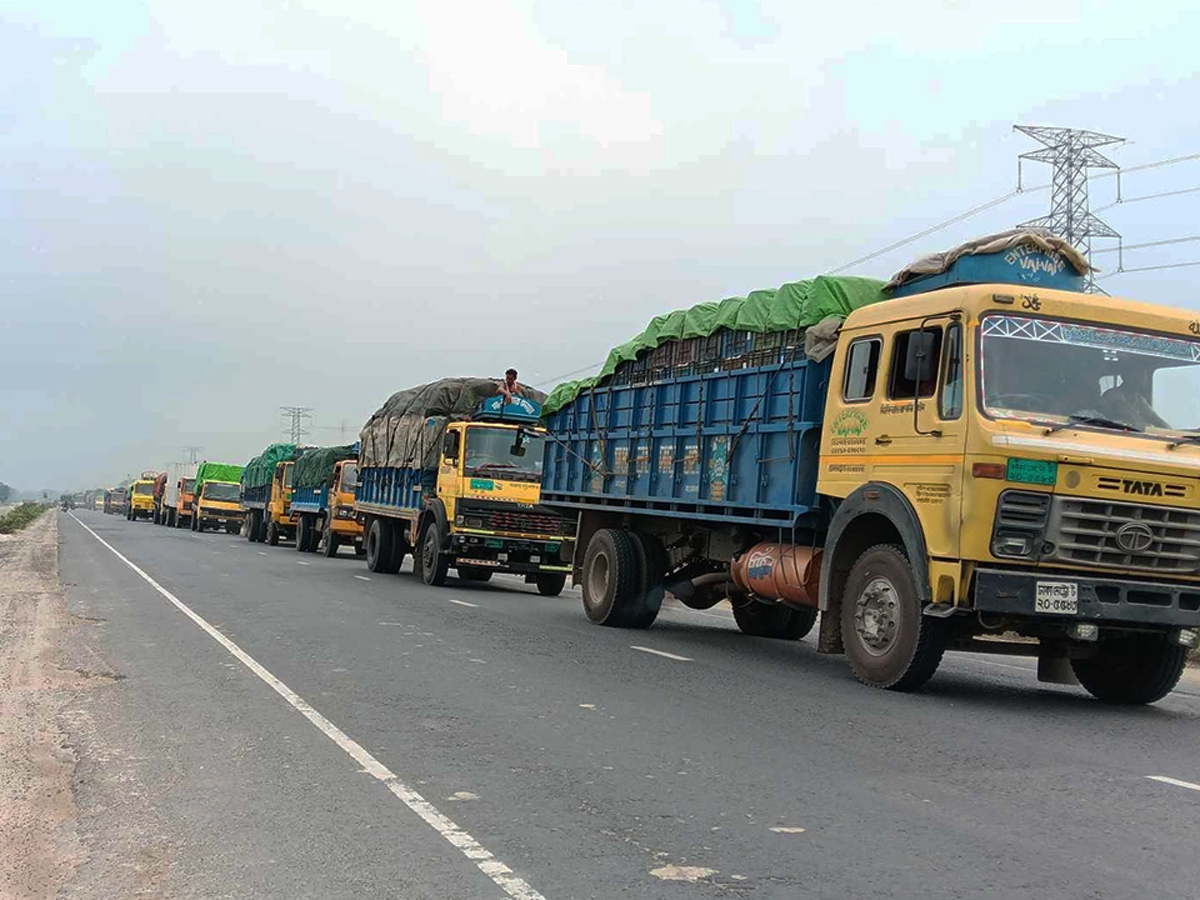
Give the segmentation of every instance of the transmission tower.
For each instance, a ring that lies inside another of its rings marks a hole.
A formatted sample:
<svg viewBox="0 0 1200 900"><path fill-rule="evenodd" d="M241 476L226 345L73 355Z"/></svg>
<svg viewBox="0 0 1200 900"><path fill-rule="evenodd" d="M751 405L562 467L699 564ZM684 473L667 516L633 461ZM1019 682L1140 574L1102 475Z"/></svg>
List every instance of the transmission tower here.
<svg viewBox="0 0 1200 900"><path fill-rule="evenodd" d="M198 453L204 448L201 446L194 446L190 445L183 448L183 452L187 457L187 461L195 465L198 461Z"/></svg>
<svg viewBox="0 0 1200 900"><path fill-rule="evenodd" d="M1119 165L1101 154L1096 148L1123 143L1125 139L1090 131L1064 128L1014 125L1014 129L1041 143L1043 148L1019 155L1018 190L1021 190L1021 161L1027 160L1050 163L1053 168L1050 214L1026 222L1018 226L1047 229L1075 246L1091 262L1091 239L1095 237L1120 239L1120 234L1089 211L1088 168L1119 169ZM1100 292L1093 275L1089 271L1086 290L1093 293Z"/></svg>
<svg viewBox="0 0 1200 900"><path fill-rule="evenodd" d="M311 407L291 406L280 406L280 412L289 422L283 429L289 435L290 443L299 444L302 438L309 434L309 430L306 424L312 420Z"/></svg>

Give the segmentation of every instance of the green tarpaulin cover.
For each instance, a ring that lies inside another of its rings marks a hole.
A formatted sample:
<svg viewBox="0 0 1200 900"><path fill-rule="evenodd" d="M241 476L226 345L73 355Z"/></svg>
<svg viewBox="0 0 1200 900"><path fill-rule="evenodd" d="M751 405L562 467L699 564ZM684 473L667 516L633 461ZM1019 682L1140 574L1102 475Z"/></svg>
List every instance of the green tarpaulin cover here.
<svg viewBox="0 0 1200 900"><path fill-rule="evenodd" d="M269 445L260 455L253 457L246 466L241 480L244 487L253 488L262 487L270 484L274 476L275 469L278 463L294 459L296 455L297 445L290 443L277 443Z"/></svg>
<svg viewBox="0 0 1200 900"><path fill-rule="evenodd" d="M316 488L328 486L332 479L336 463L340 461L357 458L354 445L344 445L340 446L325 447L308 450L296 461L293 471L293 486L297 488Z"/></svg>
<svg viewBox="0 0 1200 900"><path fill-rule="evenodd" d="M243 470L241 466L206 461L201 463L197 471L195 483L195 494L199 494L201 488L206 481L215 481L236 483L240 481Z"/></svg>
<svg viewBox="0 0 1200 900"><path fill-rule="evenodd" d="M718 302L708 302L655 317L640 335L611 350L599 374L589 378L557 385L543 405L544 413L550 414L565 406L581 393L613 374L622 362L633 360L643 351L651 350L668 341L710 336L721 329L766 333L807 328L831 316L845 317L854 309L888 299L883 290L884 282L876 279L848 276L818 276L812 279L785 284L776 289L754 291L744 297L727 298Z"/></svg>

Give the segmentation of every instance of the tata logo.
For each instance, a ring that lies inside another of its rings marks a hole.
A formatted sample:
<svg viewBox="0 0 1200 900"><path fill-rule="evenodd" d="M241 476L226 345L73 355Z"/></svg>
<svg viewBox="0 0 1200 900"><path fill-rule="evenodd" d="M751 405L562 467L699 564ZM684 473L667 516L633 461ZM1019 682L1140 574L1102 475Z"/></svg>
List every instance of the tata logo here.
<svg viewBox="0 0 1200 900"><path fill-rule="evenodd" d="M1122 481L1123 491L1127 494L1146 496L1159 497L1164 495L1163 485L1157 482L1124 479Z"/></svg>
<svg viewBox="0 0 1200 900"><path fill-rule="evenodd" d="M1148 525L1138 522L1132 522L1124 525L1118 530L1115 536L1116 542L1119 548L1126 553L1139 553L1148 549L1154 541L1154 533Z"/></svg>

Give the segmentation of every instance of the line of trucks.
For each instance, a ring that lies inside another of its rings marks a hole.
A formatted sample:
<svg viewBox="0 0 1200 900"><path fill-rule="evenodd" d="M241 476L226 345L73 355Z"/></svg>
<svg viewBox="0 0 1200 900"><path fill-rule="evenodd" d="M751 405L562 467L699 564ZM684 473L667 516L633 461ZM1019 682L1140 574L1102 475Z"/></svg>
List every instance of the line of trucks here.
<svg viewBox="0 0 1200 900"><path fill-rule="evenodd" d="M931 678L947 650L1036 657L1040 681L1079 684L1103 702L1153 703L1172 691L1200 637L1200 321L1195 313L1085 293L1090 266L1073 247L1047 233L1025 230L990 236L915 262L885 283L874 279L824 276L659 316L639 335L611 352L598 376L558 386L548 397L527 388L505 394L491 379L447 378L396 393L366 422L355 445L324 449L274 443L243 467L210 463L134 481L123 504L128 516L243 533L249 541L291 542L300 553L351 547L373 573L395 573L411 553L414 574L430 586L513 573L553 597L573 578L587 618L598 625L639 629L652 625L667 593L694 610L727 603L742 633L793 641L818 628L817 651L845 655L856 678L872 687L913 691Z"/></svg>

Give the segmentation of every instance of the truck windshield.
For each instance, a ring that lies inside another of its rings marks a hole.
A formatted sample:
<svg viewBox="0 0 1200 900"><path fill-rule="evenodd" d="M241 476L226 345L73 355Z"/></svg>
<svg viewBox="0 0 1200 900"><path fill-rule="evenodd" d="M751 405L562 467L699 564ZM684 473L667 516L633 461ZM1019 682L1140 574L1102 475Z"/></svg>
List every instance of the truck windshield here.
<svg viewBox="0 0 1200 900"><path fill-rule="evenodd" d="M235 502L239 500L239 485L213 482L207 482L202 489L204 498L208 500L227 502Z"/></svg>
<svg viewBox="0 0 1200 900"><path fill-rule="evenodd" d="M357 469L356 464L348 462L343 464L340 487L341 492L354 492L357 486Z"/></svg>
<svg viewBox="0 0 1200 900"><path fill-rule="evenodd" d="M521 445L525 452L521 455L515 455L513 451L518 432L514 429L489 428L476 426L467 429L465 465L466 473L474 475L485 475L496 478L526 481L540 480L542 468L544 436L526 431Z"/></svg>
<svg viewBox="0 0 1200 900"><path fill-rule="evenodd" d="M194 490L195 478L184 478L182 481L182 486L181 488L184 493L192 493Z"/></svg>
<svg viewBox="0 0 1200 900"><path fill-rule="evenodd" d="M153 491L153 485L150 483L139 483L134 486L134 493L140 495L150 495Z"/></svg>
<svg viewBox="0 0 1200 900"><path fill-rule="evenodd" d="M986 317L982 323L981 394L984 411L991 417L1025 419L1133 432L1172 433L1200 431L1200 341L1070 321L1001 315Z"/></svg>

